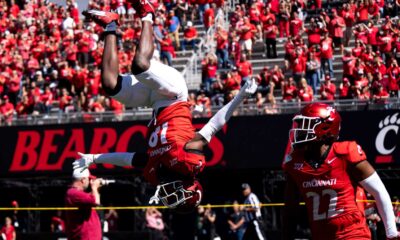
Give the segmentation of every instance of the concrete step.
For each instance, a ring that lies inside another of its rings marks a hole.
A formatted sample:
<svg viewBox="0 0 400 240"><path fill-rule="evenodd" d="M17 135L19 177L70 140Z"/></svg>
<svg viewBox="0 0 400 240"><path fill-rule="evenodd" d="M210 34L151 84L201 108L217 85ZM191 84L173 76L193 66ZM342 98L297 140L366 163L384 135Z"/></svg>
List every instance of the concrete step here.
<svg viewBox="0 0 400 240"><path fill-rule="evenodd" d="M190 50L184 51L178 50L180 51L175 51L176 57L178 58L187 57L185 58L190 58L194 53L194 51Z"/></svg>

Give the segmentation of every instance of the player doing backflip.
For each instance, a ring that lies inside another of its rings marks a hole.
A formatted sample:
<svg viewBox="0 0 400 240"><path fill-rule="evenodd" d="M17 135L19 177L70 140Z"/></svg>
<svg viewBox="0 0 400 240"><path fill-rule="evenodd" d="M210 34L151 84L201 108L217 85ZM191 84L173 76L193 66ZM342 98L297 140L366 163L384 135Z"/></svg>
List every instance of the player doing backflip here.
<svg viewBox="0 0 400 240"><path fill-rule="evenodd" d="M203 147L209 143L212 137L226 122L244 98L254 93L257 87L254 80L247 82L233 100L219 110L199 132L195 132L191 119L191 114L188 101L188 90L183 76L175 69L152 59L154 49L153 28L154 9L147 0L137 0L132 4L142 20L142 31L131 67L132 75L119 75L117 40L118 14L94 10L85 11L84 15L104 27L104 39L105 43L102 61L102 86L107 94L129 107L147 106L154 108L154 115L149 125L147 137L148 149L146 154L138 153L124 153L80 154L81 158L73 163L74 168L84 168L94 164L110 163L119 166L145 166L143 172L145 179L158 187L154 195L150 200L150 204L160 201L166 206L184 211L191 210L200 203L202 195L202 188L195 176L205 168L205 159L203 153Z"/></svg>

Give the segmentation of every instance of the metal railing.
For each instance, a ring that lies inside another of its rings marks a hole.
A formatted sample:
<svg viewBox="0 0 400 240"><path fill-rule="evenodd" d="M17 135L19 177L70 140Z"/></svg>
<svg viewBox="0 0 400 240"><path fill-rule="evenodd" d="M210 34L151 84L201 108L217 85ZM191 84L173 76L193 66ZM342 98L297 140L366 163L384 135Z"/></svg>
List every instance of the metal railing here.
<svg viewBox="0 0 400 240"><path fill-rule="evenodd" d="M197 50L198 53L194 52L187 63L185 67L181 72L185 79L189 90L199 89L200 88L201 80L201 75L202 73L201 68L199 65L199 63L203 57L202 48L203 50L204 43L204 39L202 38L198 44L197 46L198 52Z"/></svg>
<svg viewBox="0 0 400 240"><path fill-rule="evenodd" d="M100 113L77 112L63 113L63 112L44 114L34 116L18 117L15 115L11 125L39 125L58 124L71 123L94 122L109 122L141 120L149 120L152 116L152 109L148 108L139 108L135 109L131 109L121 113L115 113L112 111L108 111ZM279 102L275 104L266 103L261 106L257 106L252 99L245 103L240 105L233 115L238 116L248 115L252 116L278 114L292 114L296 113L309 102ZM332 105L339 111L357 111L380 110L400 110L400 98L389 98L383 103L353 99L330 101L318 101ZM201 113L196 112L195 117L205 117L209 115L205 112ZM211 109L213 114L217 112L222 106L216 106ZM8 124L1 123L3 126Z"/></svg>

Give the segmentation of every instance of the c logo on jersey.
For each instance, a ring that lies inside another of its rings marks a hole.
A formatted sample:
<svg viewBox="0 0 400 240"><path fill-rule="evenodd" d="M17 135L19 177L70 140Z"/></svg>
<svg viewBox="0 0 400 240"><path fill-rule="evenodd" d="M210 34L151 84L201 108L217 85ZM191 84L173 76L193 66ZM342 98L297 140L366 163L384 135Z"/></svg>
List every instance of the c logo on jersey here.
<svg viewBox="0 0 400 240"><path fill-rule="evenodd" d="M398 113L396 113L391 116L389 114L385 119L380 121L379 124L379 128L381 129L378 134L375 140L375 145L378 152L383 155L388 155L392 154L396 147L397 146L385 146L385 140L387 136L390 132L394 132L394 134L398 134L400 122L400 118L398 118Z"/></svg>

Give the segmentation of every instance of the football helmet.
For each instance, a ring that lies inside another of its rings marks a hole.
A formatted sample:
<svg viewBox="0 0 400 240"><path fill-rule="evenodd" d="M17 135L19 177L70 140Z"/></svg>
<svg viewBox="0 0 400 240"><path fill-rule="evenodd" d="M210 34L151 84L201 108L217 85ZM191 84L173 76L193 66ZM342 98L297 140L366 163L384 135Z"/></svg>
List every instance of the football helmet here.
<svg viewBox="0 0 400 240"><path fill-rule="evenodd" d="M181 181L180 180L176 181L170 182L158 185L154 196L150 198L149 204L158 204L160 200L163 205L173 209L179 212L184 213L193 211L200 203L202 198L203 192L202 186L197 180L189 181Z"/></svg>
<svg viewBox="0 0 400 240"><path fill-rule="evenodd" d="M293 119L293 123L292 128L289 133L289 138L293 146L295 144L313 141L318 141L326 143L331 143L337 140L339 136L341 118L338 112L332 107L326 104L322 103L312 103L307 105L301 110L300 114L296 115Z"/></svg>

